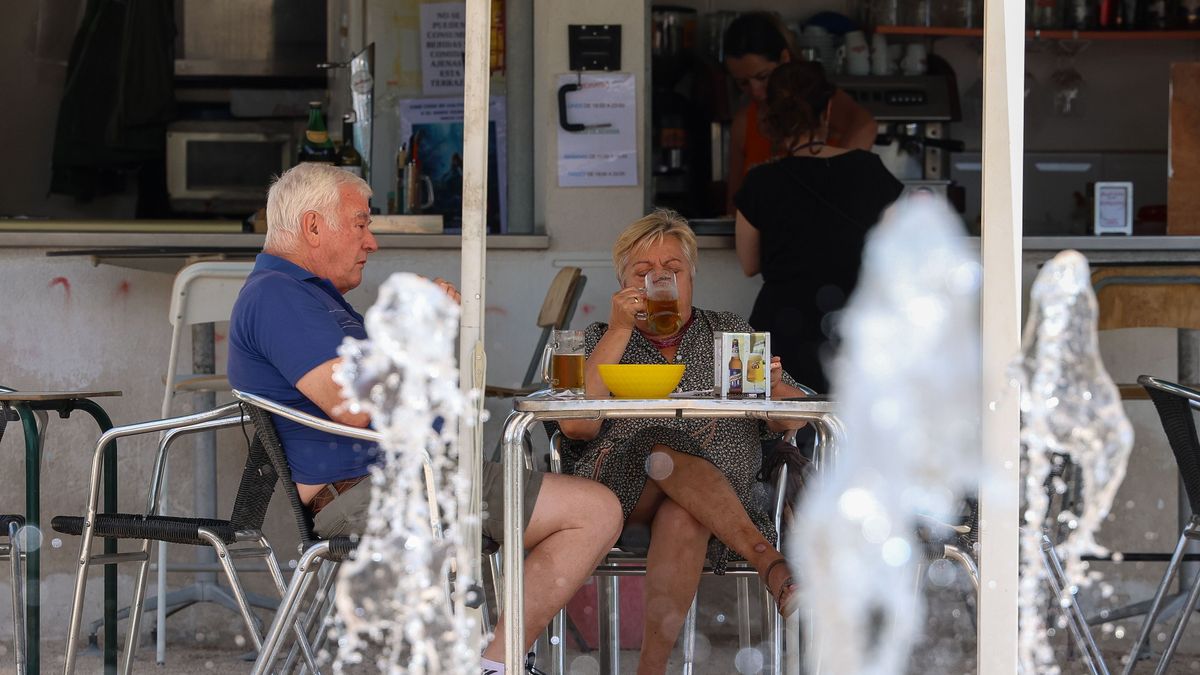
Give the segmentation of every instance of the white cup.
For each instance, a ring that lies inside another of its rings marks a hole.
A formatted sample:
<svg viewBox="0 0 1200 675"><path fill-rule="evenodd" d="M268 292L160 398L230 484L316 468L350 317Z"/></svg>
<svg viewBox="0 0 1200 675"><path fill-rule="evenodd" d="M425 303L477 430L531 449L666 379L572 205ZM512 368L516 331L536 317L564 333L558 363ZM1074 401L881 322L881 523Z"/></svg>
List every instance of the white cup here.
<svg viewBox="0 0 1200 675"><path fill-rule="evenodd" d="M864 76L871 74L871 63L869 55L864 51L854 52L848 51L846 44L837 48L836 55L837 72L843 72L846 74L854 76Z"/></svg>
<svg viewBox="0 0 1200 675"><path fill-rule="evenodd" d="M865 35L862 31L851 31L844 35L845 42L839 49L839 57L845 61L845 72L850 75L857 76L869 75L871 71L871 65L870 54Z"/></svg>
<svg viewBox="0 0 1200 675"><path fill-rule="evenodd" d="M889 51L885 35L879 34L875 34L872 38L872 44L870 56L871 68L871 74L878 76L885 76L891 74L892 70L892 63L889 55Z"/></svg>
<svg viewBox="0 0 1200 675"><path fill-rule="evenodd" d="M925 73L927 68L926 50L924 45L920 43L912 43L906 46L905 54L901 62L902 71L906 75L921 75Z"/></svg>

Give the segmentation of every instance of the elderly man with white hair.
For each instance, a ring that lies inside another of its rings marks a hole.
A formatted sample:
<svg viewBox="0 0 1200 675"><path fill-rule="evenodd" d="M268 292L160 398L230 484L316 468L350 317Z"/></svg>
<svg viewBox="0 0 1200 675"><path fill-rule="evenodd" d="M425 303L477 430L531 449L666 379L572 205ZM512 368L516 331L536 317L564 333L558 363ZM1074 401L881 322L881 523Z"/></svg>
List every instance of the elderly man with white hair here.
<svg viewBox="0 0 1200 675"><path fill-rule="evenodd" d="M234 388L257 394L320 417L353 426L368 427L369 415L347 411L333 375L341 360L336 351L345 337L367 338L362 317L343 296L361 283L368 256L379 248L370 228L369 187L360 177L330 165L303 163L282 174L269 189L267 204L268 231L263 249L234 306L229 335L228 374ZM525 627L531 643L554 615L567 602L620 535L622 512L614 494L601 484L582 478L532 472L526 475L525 518L526 577L541 582L525 584ZM300 495L314 519L314 532L323 537L363 533L370 499L369 467L382 457L375 446L308 428L275 416L275 424ZM483 520L483 533L501 544L503 487L501 466L485 461L482 491L485 503L493 505ZM483 673L502 674L504 618L484 655ZM434 280L457 302L459 293L448 281Z"/></svg>

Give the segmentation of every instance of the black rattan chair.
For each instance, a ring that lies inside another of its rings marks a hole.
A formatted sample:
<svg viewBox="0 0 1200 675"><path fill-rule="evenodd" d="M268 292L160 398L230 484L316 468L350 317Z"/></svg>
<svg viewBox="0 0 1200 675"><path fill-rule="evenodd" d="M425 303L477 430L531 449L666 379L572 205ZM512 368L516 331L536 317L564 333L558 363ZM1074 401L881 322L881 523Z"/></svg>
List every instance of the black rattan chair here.
<svg viewBox="0 0 1200 675"><path fill-rule="evenodd" d="M84 516L57 516L52 521L53 530L82 537L66 653L65 673L73 673L80 642L80 628L89 566L138 561L139 567L129 614L130 622L122 672L130 673L142 614L151 545L153 541L213 547L241 611L242 616L255 647L261 649L261 627L249 604L233 561L245 558L262 558L280 594L285 590L283 577L272 548L260 531L278 476L258 436L249 444L246 462L230 518L226 520L158 515L159 499L167 453L175 439L182 435L244 425L245 419L239 404L233 403L202 413L112 428L99 437L93 459L89 498ZM161 432L145 513L138 514L97 513L102 475L102 449L115 438ZM92 554L93 538L139 540L139 550L111 555ZM315 658L304 642L305 657L315 668Z"/></svg>
<svg viewBox="0 0 1200 675"><path fill-rule="evenodd" d="M336 565L349 557L357 547L357 539L349 537L320 538L313 532L311 516L301 501L270 413L262 406L268 402L236 391L235 396L244 401L243 408L256 427L256 440L263 446L264 454L280 481L299 535L299 560L274 620L268 630L254 668L253 673L290 672L295 658L295 649L280 670L273 667L282 646L286 627L296 622L301 600L309 588L316 572L321 570L323 561L334 563L321 576L316 595L317 601L311 604L305 616L300 619L301 629L307 634L323 623L329 603L325 602L333 582ZM312 646L320 651L323 634L318 635ZM285 408L277 405L271 406L281 411Z"/></svg>
<svg viewBox="0 0 1200 675"><path fill-rule="evenodd" d="M243 402L245 413L254 423L265 453L281 482L298 532L300 558L274 619L265 636L253 673L291 673L296 663L300 639L279 668L275 666L284 641L286 626L295 625L295 634L308 636L313 650L320 653L330 631L322 630L333 609L331 600L336 570L339 564L353 555L358 543L355 537L336 537L323 540L312 531L312 520L295 487L283 447L275 430L272 413L304 425L331 433L374 442L381 440L378 432L339 424L307 414L255 395L235 390L233 395ZM428 488L433 482L432 465L426 460L425 470L430 526L435 538L442 534L441 512L435 496ZM478 586L465 589L466 605L475 609L482 604L483 592ZM297 617L302 602L315 576L319 577L317 590L303 617ZM312 672L317 673L315 666L309 665ZM446 580L446 593L451 592Z"/></svg>
<svg viewBox="0 0 1200 675"><path fill-rule="evenodd" d="M1179 538L1178 542L1126 664L1125 673L1131 672L1162 609L1167 590L1178 572L1188 541L1200 541L1200 446L1193 412L1200 408L1200 391L1146 375L1138 377L1138 383L1145 388L1157 411L1175 459L1192 513ZM1175 625L1170 641L1161 656L1155 673L1165 673L1191 616L1200 600L1200 574L1192 582L1186 599Z"/></svg>

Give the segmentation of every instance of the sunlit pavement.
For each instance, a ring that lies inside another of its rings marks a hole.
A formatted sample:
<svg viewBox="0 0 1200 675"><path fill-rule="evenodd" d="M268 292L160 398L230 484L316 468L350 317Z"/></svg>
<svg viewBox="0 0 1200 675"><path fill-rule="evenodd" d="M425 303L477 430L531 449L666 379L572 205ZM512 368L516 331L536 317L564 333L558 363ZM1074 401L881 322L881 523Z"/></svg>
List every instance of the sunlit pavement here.
<svg viewBox="0 0 1200 675"><path fill-rule="evenodd" d="M963 579L955 577L944 586L927 588L928 614L923 637L914 652L909 671L913 675L975 675L975 633L970 614L973 608ZM223 633L195 634L192 641L176 636L168 644L167 665L160 669L154 666L154 649L147 639L135 660L134 673L169 673L183 675L250 673L252 663L242 660L245 640ZM736 626L730 621L733 605L732 585L706 577L701 589L702 602L697 643L696 675L733 675L739 673ZM1121 673L1122 661L1140 624L1140 617L1120 624L1124 634L1118 638L1113 631L1093 628L1111 672ZM1200 619L1191 622L1169 673L1200 673ZM1063 675L1089 672L1062 630L1051 640ZM600 672L597 652L581 653L568 641L567 671L573 675L592 675ZM43 673L60 672L62 664L61 641L43 640ZM84 652L78 662L78 674L102 673L99 654ZM15 673L10 643L0 641L0 674ZM621 651L621 673L636 672L637 650ZM1143 659L1133 673L1144 675L1154 672L1154 662ZM1168 637L1163 626L1151 638L1160 649ZM668 672L681 672L681 652L677 649ZM229 618L222 611L205 608L199 612ZM187 624L190 617L182 614L172 619L178 625ZM203 623L214 620L210 617L195 617ZM548 668L544 659L538 667ZM741 672L756 672L752 667Z"/></svg>

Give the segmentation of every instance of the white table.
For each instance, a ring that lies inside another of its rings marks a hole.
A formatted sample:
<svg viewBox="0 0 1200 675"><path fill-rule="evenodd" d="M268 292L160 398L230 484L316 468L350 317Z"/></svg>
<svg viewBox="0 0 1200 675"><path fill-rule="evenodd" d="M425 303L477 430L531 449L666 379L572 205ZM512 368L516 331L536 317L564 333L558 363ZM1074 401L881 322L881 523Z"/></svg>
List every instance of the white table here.
<svg viewBox="0 0 1200 675"><path fill-rule="evenodd" d="M514 410L504 424L502 457L505 485L504 510L504 608L508 617L505 648L505 662L509 672L523 672L524 665L523 584L523 547L513 543L523 541L524 441L527 432L534 423L572 419L657 418L747 418L767 421L804 420L813 424L817 433L815 468L821 470L836 459L837 450L844 437L844 428L833 412L834 404L824 397L785 400L676 398L647 400L631 399L567 399L538 394L514 400Z"/></svg>

